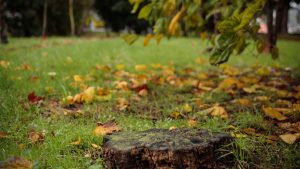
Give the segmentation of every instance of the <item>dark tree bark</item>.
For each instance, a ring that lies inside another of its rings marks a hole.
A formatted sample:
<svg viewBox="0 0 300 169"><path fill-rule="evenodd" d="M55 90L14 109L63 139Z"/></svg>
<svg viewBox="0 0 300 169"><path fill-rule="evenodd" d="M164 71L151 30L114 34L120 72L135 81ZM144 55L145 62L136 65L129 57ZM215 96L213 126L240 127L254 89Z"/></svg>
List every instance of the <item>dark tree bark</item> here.
<svg viewBox="0 0 300 169"><path fill-rule="evenodd" d="M275 30L274 27L275 24L274 23L273 11L274 7L274 1L272 0L268 0L267 5L266 3L267 11L267 18L268 34L268 39L269 51L273 51L271 50L276 47L277 35Z"/></svg>
<svg viewBox="0 0 300 169"><path fill-rule="evenodd" d="M4 14L6 6L6 1L4 0L0 0L0 42L4 44L7 44L8 43L7 32L7 25L6 23Z"/></svg>
<svg viewBox="0 0 300 169"><path fill-rule="evenodd" d="M283 34L287 34L288 32L288 12L290 7L289 3L290 5L291 0L283 0L284 2L283 14L282 14L283 16L282 17L281 32Z"/></svg>
<svg viewBox="0 0 300 169"><path fill-rule="evenodd" d="M109 169L155 169L160 168L169 169L173 168L177 169L186 168L193 169L204 168L215 168L219 169L226 168L230 168L233 157L224 155L230 151L230 143L232 142L232 138L228 134L222 133L211 133L205 130L189 129L176 129L172 130L164 129L151 129L146 131L136 132L124 132L116 133L110 136L106 136L104 139L103 154L105 167ZM220 148L224 149L221 153ZM223 155L224 158L219 158Z"/></svg>
<svg viewBox="0 0 300 169"><path fill-rule="evenodd" d="M290 0L280 0L277 2L276 15L276 33L279 34L283 33L283 34L287 33L288 16L288 13Z"/></svg>

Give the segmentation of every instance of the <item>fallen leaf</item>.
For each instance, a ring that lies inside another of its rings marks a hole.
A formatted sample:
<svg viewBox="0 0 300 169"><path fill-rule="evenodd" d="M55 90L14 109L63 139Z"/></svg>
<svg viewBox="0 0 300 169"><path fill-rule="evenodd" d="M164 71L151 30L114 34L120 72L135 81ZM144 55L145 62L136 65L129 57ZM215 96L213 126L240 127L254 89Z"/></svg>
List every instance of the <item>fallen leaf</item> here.
<svg viewBox="0 0 300 169"><path fill-rule="evenodd" d="M116 106L118 110L122 111L127 109L128 105L129 107L129 102L124 98L117 98L117 106Z"/></svg>
<svg viewBox="0 0 300 169"><path fill-rule="evenodd" d="M251 104L250 100L242 98L240 99L235 100L240 104L244 106L250 106Z"/></svg>
<svg viewBox="0 0 300 169"><path fill-rule="evenodd" d="M225 109L225 108L222 107L217 104L216 104L211 108L207 109L207 111L209 111L211 116L217 117L216 116L226 119L224 118L228 118L228 114Z"/></svg>
<svg viewBox="0 0 300 169"><path fill-rule="evenodd" d="M170 130L174 130L178 128L176 126L172 126L168 129Z"/></svg>
<svg viewBox="0 0 300 169"><path fill-rule="evenodd" d="M73 145L80 145L81 143L81 139L80 136L77 140L71 143Z"/></svg>
<svg viewBox="0 0 300 169"><path fill-rule="evenodd" d="M195 127L197 124L197 120L195 119L189 119L188 122L187 122L189 127Z"/></svg>
<svg viewBox="0 0 300 169"><path fill-rule="evenodd" d="M91 146L96 149L101 149L101 147L99 145L92 143Z"/></svg>
<svg viewBox="0 0 300 169"><path fill-rule="evenodd" d="M0 132L0 138L7 138L9 134L7 132L1 131Z"/></svg>
<svg viewBox="0 0 300 169"><path fill-rule="evenodd" d="M193 110L192 106L190 106L187 102L185 105L184 103L183 110L183 111L188 113L192 111Z"/></svg>
<svg viewBox="0 0 300 169"><path fill-rule="evenodd" d="M74 75L73 77L74 81L79 83L83 82L83 80L81 76L79 75Z"/></svg>
<svg viewBox="0 0 300 169"><path fill-rule="evenodd" d="M263 107L263 112L268 116L272 118L274 118L280 121L286 120L287 118L287 117L283 115L275 109L271 107Z"/></svg>
<svg viewBox="0 0 300 169"><path fill-rule="evenodd" d="M18 157L13 157L8 159L4 161L1 161L0 164L0 168L3 169L32 169L33 166L31 162L24 158Z"/></svg>
<svg viewBox="0 0 300 169"><path fill-rule="evenodd" d="M117 70L123 70L125 67L125 65L123 64L118 64L115 66Z"/></svg>
<svg viewBox="0 0 300 169"><path fill-rule="evenodd" d="M175 111L171 113L170 116L170 117L174 119L177 119L184 116L180 113L181 112Z"/></svg>
<svg viewBox="0 0 300 169"><path fill-rule="evenodd" d="M102 123L98 123L96 128L93 131L93 135L100 136L102 136L113 133L114 132L120 131L120 129L117 125L116 123L109 121L111 122L107 122L103 124Z"/></svg>
<svg viewBox="0 0 300 169"><path fill-rule="evenodd" d="M28 135L29 142L32 144L38 142L42 143L45 139L45 133L43 132L37 132L33 130L29 132Z"/></svg>
<svg viewBox="0 0 300 169"><path fill-rule="evenodd" d="M282 139L281 140L288 144L292 144L296 142L300 137L300 133L297 133L293 134L285 134L278 136Z"/></svg>
<svg viewBox="0 0 300 169"><path fill-rule="evenodd" d="M253 128L244 128L246 129L242 129L242 132L249 135L256 135L256 130Z"/></svg>
<svg viewBox="0 0 300 169"><path fill-rule="evenodd" d="M9 68L7 67L11 64L9 62L2 60L0 62L0 67L5 68Z"/></svg>
<svg viewBox="0 0 300 169"><path fill-rule="evenodd" d="M233 87L242 88L243 86L243 84L237 79L232 77L228 77L226 78L221 82L219 83L218 88L221 89L226 89L224 90L228 89L235 88Z"/></svg>
<svg viewBox="0 0 300 169"><path fill-rule="evenodd" d="M147 66L145 65L135 65L135 70L139 71L143 71L147 70Z"/></svg>
<svg viewBox="0 0 300 169"><path fill-rule="evenodd" d="M44 97L36 96L35 92L34 91L32 92L30 94L29 93L27 97L29 101L29 102L35 104L44 99Z"/></svg>
<svg viewBox="0 0 300 169"><path fill-rule="evenodd" d="M92 103L93 102L95 97L95 91L96 93L95 88L96 87L89 87L85 90L84 91L82 97L82 101L83 101L88 104Z"/></svg>

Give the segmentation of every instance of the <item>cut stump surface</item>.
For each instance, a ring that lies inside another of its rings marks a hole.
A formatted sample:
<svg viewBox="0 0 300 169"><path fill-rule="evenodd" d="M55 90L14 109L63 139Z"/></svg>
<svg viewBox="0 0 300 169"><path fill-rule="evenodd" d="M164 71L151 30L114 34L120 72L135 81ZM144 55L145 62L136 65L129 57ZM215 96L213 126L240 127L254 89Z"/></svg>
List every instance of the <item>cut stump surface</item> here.
<svg viewBox="0 0 300 169"><path fill-rule="evenodd" d="M212 133L205 130L193 129L187 129L176 129L172 130L164 129L153 129L137 132L121 132L110 135L104 138L103 154L105 167L112 169L116 168L125 169L152 169L156 168L165 169L174 168L179 169L188 168L192 169L201 168L226 168L226 161L232 157L225 157L225 159L218 159L223 154L219 149L229 144L232 142L232 138L228 134L222 133ZM224 154L229 152L223 152Z"/></svg>

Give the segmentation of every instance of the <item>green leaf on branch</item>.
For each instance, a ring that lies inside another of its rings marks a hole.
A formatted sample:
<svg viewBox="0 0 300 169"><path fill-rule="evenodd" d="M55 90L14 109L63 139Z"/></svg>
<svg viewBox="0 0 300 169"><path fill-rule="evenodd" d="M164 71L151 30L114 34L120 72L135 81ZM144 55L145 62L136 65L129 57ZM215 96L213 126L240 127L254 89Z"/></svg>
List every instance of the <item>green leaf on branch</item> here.
<svg viewBox="0 0 300 169"><path fill-rule="evenodd" d="M121 36L124 41L130 45L131 45L140 37L135 34L126 34Z"/></svg>
<svg viewBox="0 0 300 169"><path fill-rule="evenodd" d="M147 4L149 5L144 6L140 11L138 15L138 19L148 19L148 17L150 14L152 10L152 4Z"/></svg>

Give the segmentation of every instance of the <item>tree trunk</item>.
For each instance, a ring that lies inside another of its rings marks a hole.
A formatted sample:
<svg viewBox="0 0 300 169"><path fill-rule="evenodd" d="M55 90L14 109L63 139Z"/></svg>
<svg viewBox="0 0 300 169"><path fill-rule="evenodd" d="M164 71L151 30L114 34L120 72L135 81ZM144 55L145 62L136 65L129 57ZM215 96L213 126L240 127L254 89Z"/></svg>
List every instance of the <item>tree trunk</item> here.
<svg viewBox="0 0 300 169"><path fill-rule="evenodd" d="M0 0L0 42L4 44L7 44L8 43L7 32L7 27L4 15L4 13L6 6L6 1L4 0Z"/></svg>
<svg viewBox="0 0 300 169"><path fill-rule="evenodd" d="M282 25L283 17L284 5L286 0L280 0L277 2L276 15L276 27L275 25L276 33L278 34L282 33Z"/></svg>
<svg viewBox="0 0 300 169"><path fill-rule="evenodd" d="M226 168L230 168L233 157L230 155L226 156L225 154L231 151L229 146L233 139L228 134L222 133L211 133L205 130L195 129L176 129L172 130L164 129L151 129L146 131L134 132L119 132L104 138L103 155L105 167L109 169L152 169L161 168L159 169L184 168L194 169L201 168L215 168L219 169ZM220 151L221 147L224 151Z"/></svg>
<svg viewBox="0 0 300 169"><path fill-rule="evenodd" d="M42 33L42 37L45 38L46 37L47 25L47 14L48 2L47 1L49 0L44 0L44 4L43 15L43 20Z"/></svg>
<svg viewBox="0 0 300 169"><path fill-rule="evenodd" d="M70 22L71 32L71 36L74 36L75 34L75 23L73 9L73 0L69 0L69 16Z"/></svg>
<svg viewBox="0 0 300 169"><path fill-rule="evenodd" d="M268 34L268 39L269 51L273 51L271 50L276 47L276 45L277 37L276 32L274 28L274 19L273 14L274 4L273 0L268 0L267 5L266 3L267 7L267 18Z"/></svg>
<svg viewBox="0 0 300 169"><path fill-rule="evenodd" d="M283 16L282 17L281 32L283 34L287 34L288 32L288 12L290 7L289 3L290 5L291 0L284 0Z"/></svg>

